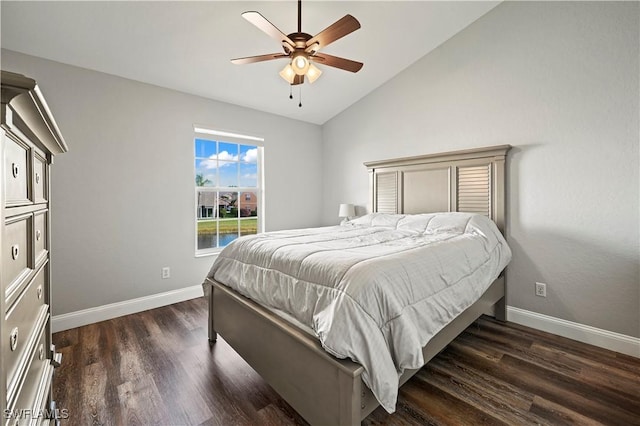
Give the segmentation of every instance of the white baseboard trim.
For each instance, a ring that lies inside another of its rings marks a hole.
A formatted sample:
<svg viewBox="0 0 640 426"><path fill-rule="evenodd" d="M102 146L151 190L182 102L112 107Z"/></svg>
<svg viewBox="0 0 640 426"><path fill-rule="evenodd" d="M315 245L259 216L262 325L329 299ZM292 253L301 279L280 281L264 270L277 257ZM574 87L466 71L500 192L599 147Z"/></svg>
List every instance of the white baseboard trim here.
<svg viewBox="0 0 640 426"><path fill-rule="evenodd" d="M201 285L195 285L190 287L133 299L78 311L59 315L52 316L52 332L58 332L106 320L143 311L160 307L203 296L203 290Z"/></svg>
<svg viewBox="0 0 640 426"><path fill-rule="evenodd" d="M533 312L510 306L507 306L507 320L522 325L578 341L614 351L640 358L640 338L625 335L574 322L561 319Z"/></svg>

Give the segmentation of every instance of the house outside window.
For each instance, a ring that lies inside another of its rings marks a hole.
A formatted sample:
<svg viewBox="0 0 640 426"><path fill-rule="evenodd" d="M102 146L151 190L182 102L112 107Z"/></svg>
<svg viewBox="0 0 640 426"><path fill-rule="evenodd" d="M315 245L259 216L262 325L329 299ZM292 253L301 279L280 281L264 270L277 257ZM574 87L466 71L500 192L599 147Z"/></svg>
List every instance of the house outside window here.
<svg viewBox="0 0 640 426"><path fill-rule="evenodd" d="M195 155L196 255L214 254L234 240L242 236L262 232L264 219L262 198L263 176L262 164L263 146L256 144L263 141L259 138L200 128L196 128L194 147Z"/></svg>

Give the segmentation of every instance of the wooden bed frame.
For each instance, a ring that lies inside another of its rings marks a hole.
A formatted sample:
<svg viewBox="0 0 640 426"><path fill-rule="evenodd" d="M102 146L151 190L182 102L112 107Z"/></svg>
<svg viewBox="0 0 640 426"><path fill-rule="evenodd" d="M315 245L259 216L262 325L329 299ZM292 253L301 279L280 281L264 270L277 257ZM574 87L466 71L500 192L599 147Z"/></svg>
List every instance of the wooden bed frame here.
<svg viewBox="0 0 640 426"><path fill-rule="evenodd" d="M209 340L214 343L218 334L283 397L300 415L313 425L357 425L380 405L360 377L364 368L351 360L338 359L324 351L317 339L258 304L211 279L206 282L211 285L209 317ZM440 211L458 211L485 214L493 220L504 235L505 221L505 161L510 145L484 148L364 163L370 174L370 202L369 211L391 213L424 213ZM504 274L494 281L482 297L433 337L422 350L426 364L481 315L490 312L499 320L506 320ZM418 369L404 372L399 385L404 384Z"/></svg>

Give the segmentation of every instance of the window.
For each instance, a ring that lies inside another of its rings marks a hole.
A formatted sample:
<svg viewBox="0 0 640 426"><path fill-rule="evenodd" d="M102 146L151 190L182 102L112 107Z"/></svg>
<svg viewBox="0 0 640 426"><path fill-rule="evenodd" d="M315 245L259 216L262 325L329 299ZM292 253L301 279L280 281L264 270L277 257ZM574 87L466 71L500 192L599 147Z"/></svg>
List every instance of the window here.
<svg viewBox="0 0 640 426"><path fill-rule="evenodd" d="M262 154L263 148L255 143L259 138L249 137L196 128L195 147L196 235L196 255L215 253L240 236L261 232L263 219L262 208Z"/></svg>

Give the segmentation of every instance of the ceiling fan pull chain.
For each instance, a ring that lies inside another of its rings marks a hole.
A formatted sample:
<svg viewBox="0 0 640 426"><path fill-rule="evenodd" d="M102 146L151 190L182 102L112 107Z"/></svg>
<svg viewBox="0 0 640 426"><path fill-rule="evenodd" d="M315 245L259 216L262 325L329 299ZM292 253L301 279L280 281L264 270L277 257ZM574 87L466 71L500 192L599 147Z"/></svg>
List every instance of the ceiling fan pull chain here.
<svg viewBox="0 0 640 426"><path fill-rule="evenodd" d="M290 92L289 99L293 99L292 92L292 85L290 85Z"/></svg>
<svg viewBox="0 0 640 426"><path fill-rule="evenodd" d="M301 96L301 91L302 87L301 86L303 85L300 85L299 90L299 105L297 106L302 107Z"/></svg>

